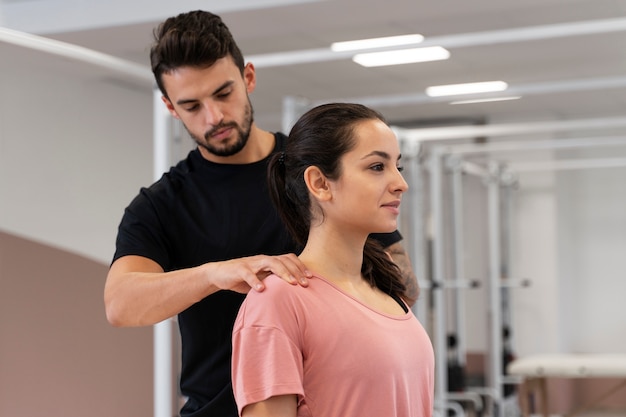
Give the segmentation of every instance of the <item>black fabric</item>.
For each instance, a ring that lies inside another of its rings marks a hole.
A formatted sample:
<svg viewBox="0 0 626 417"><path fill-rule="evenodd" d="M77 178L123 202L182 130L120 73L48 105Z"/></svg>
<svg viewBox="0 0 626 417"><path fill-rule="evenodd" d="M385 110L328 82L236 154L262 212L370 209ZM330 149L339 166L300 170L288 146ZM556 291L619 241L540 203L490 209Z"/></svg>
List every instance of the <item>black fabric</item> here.
<svg viewBox="0 0 626 417"><path fill-rule="evenodd" d="M374 233L369 236L375 239L385 248L389 246L402 240L402 236L399 231L397 231L390 233Z"/></svg>
<svg viewBox="0 0 626 417"><path fill-rule="evenodd" d="M243 165L215 164L204 159L198 150L194 150L160 179L148 188L142 188L139 194L126 209L119 228L114 260L127 255L137 255L155 260L166 272L200 265L204 263L260 254L275 255L297 251L271 202L266 183L267 158L255 163ZM183 417L218 416L223 417L238 416L232 392L230 368L232 327L244 295L229 291L218 291L179 314L178 319L182 342L181 393L189 399L180 412ZM386 246L399 241L402 237L397 232L376 237ZM277 132L274 152L283 150L287 137Z"/></svg>
<svg viewBox="0 0 626 417"><path fill-rule="evenodd" d="M395 300L402 308L405 313L408 313L409 309L404 301L398 296L394 294L390 294L391 298Z"/></svg>

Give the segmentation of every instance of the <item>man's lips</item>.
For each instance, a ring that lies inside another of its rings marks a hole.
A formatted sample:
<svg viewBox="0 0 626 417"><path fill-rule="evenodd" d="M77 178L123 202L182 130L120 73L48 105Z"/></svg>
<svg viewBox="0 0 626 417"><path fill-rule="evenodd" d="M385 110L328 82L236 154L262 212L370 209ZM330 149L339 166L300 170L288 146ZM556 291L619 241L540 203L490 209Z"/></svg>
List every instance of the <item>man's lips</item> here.
<svg viewBox="0 0 626 417"><path fill-rule="evenodd" d="M231 127L227 127L219 129L218 130L209 134L208 137L211 139L222 140L229 137L233 128Z"/></svg>

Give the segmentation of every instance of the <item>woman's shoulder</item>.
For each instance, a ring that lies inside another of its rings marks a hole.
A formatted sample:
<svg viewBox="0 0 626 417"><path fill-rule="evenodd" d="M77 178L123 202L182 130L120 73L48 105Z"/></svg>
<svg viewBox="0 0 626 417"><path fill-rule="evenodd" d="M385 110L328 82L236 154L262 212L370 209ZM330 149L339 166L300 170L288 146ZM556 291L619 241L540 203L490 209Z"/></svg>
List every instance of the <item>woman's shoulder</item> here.
<svg viewBox="0 0 626 417"><path fill-rule="evenodd" d="M257 294L264 295L270 295L271 293L288 294L293 292L292 289L299 288L303 288L297 284L291 284L287 282L276 274L269 274L263 281L265 288L262 292Z"/></svg>
<svg viewBox="0 0 626 417"><path fill-rule="evenodd" d="M307 293L310 288L288 283L275 275L270 275L263 280L265 286L264 290L259 292L252 290L248 293L239 311L237 323L235 329L252 326L257 327L265 326L278 328L287 327L292 327L297 318L306 313L306 309L307 299L313 294Z"/></svg>
<svg viewBox="0 0 626 417"><path fill-rule="evenodd" d="M285 305L290 300L295 300L301 297L300 292L308 289L296 284L297 285L291 284L274 274L270 274L263 281L265 287L261 292L257 291L251 290L246 297L245 304L250 305L260 303L264 305L268 308L273 308L279 305Z"/></svg>

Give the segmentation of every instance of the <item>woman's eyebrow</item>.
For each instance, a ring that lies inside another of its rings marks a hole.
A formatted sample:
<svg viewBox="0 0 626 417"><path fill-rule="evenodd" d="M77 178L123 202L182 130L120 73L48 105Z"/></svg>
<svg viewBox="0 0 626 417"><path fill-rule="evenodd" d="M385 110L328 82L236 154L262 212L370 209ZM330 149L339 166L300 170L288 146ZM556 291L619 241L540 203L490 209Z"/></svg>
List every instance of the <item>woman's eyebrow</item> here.
<svg viewBox="0 0 626 417"><path fill-rule="evenodd" d="M364 159L365 159L371 156L379 156L386 159L390 159L391 158L389 154L387 152L381 151L373 151L363 157L361 158Z"/></svg>
<svg viewBox="0 0 626 417"><path fill-rule="evenodd" d="M391 155L386 152L382 151L373 151L363 157L362 159L365 159L371 156L379 156L385 159L391 159ZM399 154L397 160L400 160L402 156L403 155Z"/></svg>

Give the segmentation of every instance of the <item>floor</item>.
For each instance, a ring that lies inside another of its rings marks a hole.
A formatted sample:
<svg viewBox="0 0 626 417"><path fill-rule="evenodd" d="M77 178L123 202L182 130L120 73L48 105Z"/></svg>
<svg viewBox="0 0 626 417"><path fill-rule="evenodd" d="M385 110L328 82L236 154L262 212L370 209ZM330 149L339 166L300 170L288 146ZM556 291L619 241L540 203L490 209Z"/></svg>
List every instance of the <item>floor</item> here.
<svg viewBox="0 0 626 417"><path fill-rule="evenodd" d="M613 411L599 410L594 411L589 411L571 416L574 417L626 417L626 410L620 411ZM559 416L554 415L550 417L563 417Z"/></svg>
<svg viewBox="0 0 626 417"><path fill-rule="evenodd" d="M554 414L550 415L550 417L626 417L626 410L589 410L584 412L576 414L570 414L566 415ZM506 413L506 417L518 417L522 415L516 412L507 414ZM542 415L536 414L531 414L531 417L543 417Z"/></svg>
<svg viewBox="0 0 626 417"><path fill-rule="evenodd" d="M580 410L576 414L576 412L564 415L558 414L551 414L550 417L626 417L626 409L602 409L598 408L596 409ZM503 404L502 413L497 417L521 417L521 415L516 398L513 396L504 400ZM470 407L468 407L464 410L465 414L465 417L494 417L487 410L483 410L483 412L477 412ZM543 417L543 415L537 414L531 414L531 417ZM435 413L435 417L439 416L446 417L444 413L439 414ZM448 412L446 416L452 416L455 412Z"/></svg>
<svg viewBox="0 0 626 417"><path fill-rule="evenodd" d="M626 417L626 410L609 410L611 411L603 410L592 410L581 413L572 415L568 415L564 416L563 415L555 414L550 415L550 417ZM503 417L520 417L521 415L518 410L508 410ZM435 411L434 417L444 417L447 415ZM465 417L477 417L475 413L467 412ZM544 417L541 415L532 413L530 417ZM452 416L454 413L448 413L447 416ZM487 415L483 415L480 417L492 417Z"/></svg>

